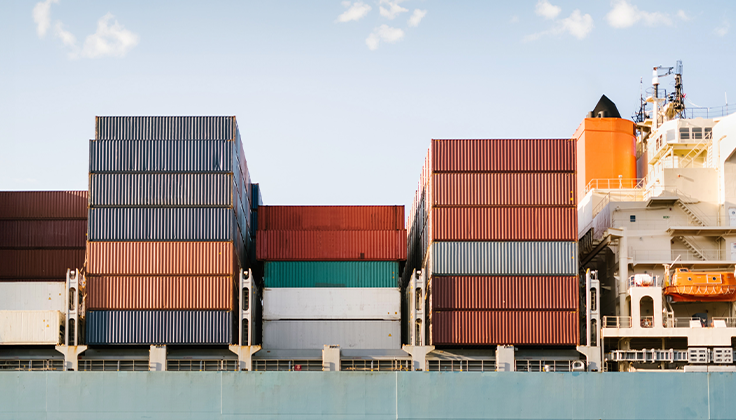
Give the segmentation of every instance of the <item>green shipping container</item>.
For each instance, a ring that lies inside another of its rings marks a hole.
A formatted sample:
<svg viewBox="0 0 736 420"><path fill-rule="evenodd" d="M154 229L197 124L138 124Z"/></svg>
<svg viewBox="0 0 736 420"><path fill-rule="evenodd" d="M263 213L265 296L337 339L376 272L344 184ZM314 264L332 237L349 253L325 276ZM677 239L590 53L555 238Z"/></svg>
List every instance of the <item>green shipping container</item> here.
<svg viewBox="0 0 736 420"><path fill-rule="evenodd" d="M314 261L298 261L294 262L264 262L264 284L266 288L293 287L376 287L385 288L398 286L399 276L399 263L392 261L332 261L328 262Z"/></svg>

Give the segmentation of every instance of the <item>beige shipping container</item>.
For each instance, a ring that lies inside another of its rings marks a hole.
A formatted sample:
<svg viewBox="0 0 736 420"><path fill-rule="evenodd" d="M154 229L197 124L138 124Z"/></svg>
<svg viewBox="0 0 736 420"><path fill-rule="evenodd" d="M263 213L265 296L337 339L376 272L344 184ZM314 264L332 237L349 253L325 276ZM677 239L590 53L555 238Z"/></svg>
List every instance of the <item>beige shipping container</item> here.
<svg viewBox="0 0 736 420"><path fill-rule="evenodd" d="M63 323L62 313L59 311L32 311L0 311L0 345L56 345L61 343L61 327Z"/></svg>

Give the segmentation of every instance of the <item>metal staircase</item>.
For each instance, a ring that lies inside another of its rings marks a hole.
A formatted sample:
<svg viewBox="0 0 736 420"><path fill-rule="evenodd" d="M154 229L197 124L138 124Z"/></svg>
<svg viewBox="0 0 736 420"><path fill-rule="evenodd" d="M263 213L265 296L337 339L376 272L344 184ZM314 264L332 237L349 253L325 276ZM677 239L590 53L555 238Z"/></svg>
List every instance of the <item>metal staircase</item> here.
<svg viewBox="0 0 736 420"><path fill-rule="evenodd" d="M696 158L700 156L704 152L708 151L708 147L711 143L710 136L707 136L704 138L691 149L690 149L688 153L680 159L680 167L685 168L693 164Z"/></svg>
<svg viewBox="0 0 736 420"><path fill-rule="evenodd" d="M687 204L684 203L682 199L678 199L676 203L687 215L691 221L700 226L704 226L706 225L700 217L696 214L694 210L690 208Z"/></svg>
<svg viewBox="0 0 736 420"><path fill-rule="evenodd" d="M678 239L683 242L688 250L694 255L702 261L706 261L707 260L702 252L691 242L685 237L683 236L679 236Z"/></svg>

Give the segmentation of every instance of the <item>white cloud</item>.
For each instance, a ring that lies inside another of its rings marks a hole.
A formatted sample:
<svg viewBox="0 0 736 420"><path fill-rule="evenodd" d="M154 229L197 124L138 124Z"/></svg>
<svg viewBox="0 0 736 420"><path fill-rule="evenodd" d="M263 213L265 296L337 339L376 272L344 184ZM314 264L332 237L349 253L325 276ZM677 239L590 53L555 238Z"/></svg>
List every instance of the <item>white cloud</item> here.
<svg viewBox="0 0 736 420"><path fill-rule="evenodd" d="M412 15L408 21L408 26L411 27L417 27L421 21L425 16L427 14L427 10L425 10L415 9Z"/></svg>
<svg viewBox="0 0 736 420"><path fill-rule="evenodd" d="M342 2L344 7L348 7L348 9L337 18L337 22L343 22L356 21L364 17L372 10L371 6L364 3L360 1L357 1L351 4L349 1Z"/></svg>
<svg viewBox="0 0 736 420"><path fill-rule="evenodd" d="M561 11L561 7L552 5L548 0L539 0L535 7L535 13L540 16L544 17L546 19L553 19L557 17Z"/></svg>
<svg viewBox="0 0 736 420"><path fill-rule="evenodd" d="M138 35L126 29L115 20L112 14L108 13L99 19L96 32L85 39L84 45L80 53L81 57L94 58L108 56L122 57L132 48L138 44L139 39Z"/></svg>
<svg viewBox="0 0 736 420"><path fill-rule="evenodd" d="M684 21L688 21L692 19L684 10L678 10L677 15L677 17Z"/></svg>
<svg viewBox="0 0 736 420"><path fill-rule="evenodd" d="M556 21L554 26L549 30L531 34L525 37L523 41L527 42L534 41L546 35L557 35L567 33L579 39L584 39L592 30L594 26L592 17L588 14L583 14L578 10L574 10L570 16Z"/></svg>
<svg viewBox="0 0 736 420"><path fill-rule="evenodd" d="M728 21L724 21L723 24L715 28L714 31L715 34L721 37L725 36L729 31L730 27L730 23Z"/></svg>
<svg viewBox="0 0 736 420"><path fill-rule="evenodd" d="M613 7L610 12L606 15L609 25L615 28L625 28L633 26L637 22L641 21L650 26L655 26L660 24L667 25L671 25L672 21L669 15L659 12L648 12L640 10L637 6L629 4L626 0L613 0Z"/></svg>
<svg viewBox="0 0 736 420"><path fill-rule="evenodd" d="M368 37L366 40L366 44L370 50L376 50L378 47L381 41L389 43L395 43L404 37L404 31L398 28L389 27L389 26L384 24L379 27L375 28L373 32Z"/></svg>
<svg viewBox="0 0 736 420"><path fill-rule="evenodd" d="M379 11L381 15L391 20L398 16L399 14L405 12L409 10L398 5L403 0L380 0L379 5ZM383 5L385 5L389 8L384 8Z"/></svg>
<svg viewBox="0 0 736 420"><path fill-rule="evenodd" d="M67 31L63 29L62 23L59 21L57 21L54 26L54 35L60 39L64 45L71 48L76 49L76 39L74 35Z"/></svg>
<svg viewBox="0 0 736 420"><path fill-rule="evenodd" d="M32 13L33 19L37 26L37 32L39 37L43 38L48 30L51 24L50 9L52 3L58 3L58 0L48 0L37 3L33 8Z"/></svg>

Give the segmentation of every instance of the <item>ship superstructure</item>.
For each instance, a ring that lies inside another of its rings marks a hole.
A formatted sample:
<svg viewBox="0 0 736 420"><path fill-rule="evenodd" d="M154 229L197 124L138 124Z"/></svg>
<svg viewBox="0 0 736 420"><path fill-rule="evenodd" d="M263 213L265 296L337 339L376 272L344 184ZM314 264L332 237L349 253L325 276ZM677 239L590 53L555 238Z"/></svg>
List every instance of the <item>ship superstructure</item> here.
<svg viewBox="0 0 736 420"><path fill-rule="evenodd" d="M597 122L599 126L631 125L630 142L620 142L606 152L600 146L595 156L589 156L578 174L578 185L584 185L578 204L581 272L595 271L601 286L599 327L594 326L585 334L600 334L605 360L610 368L621 370L684 368L688 370L733 370L733 341L736 336L736 299L733 273L736 262L736 191L733 187L736 173L736 115L730 115L727 107L712 109L687 109L682 88L682 63L672 68L654 67L652 87L633 121ZM590 142L579 134L596 119L602 121L609 116L600 113L585 120L576 134L579 152ZM599 162L607 162L609 172L601 177L586 176L586 170ZM668 94L660 85L660 79L674 75L674 92ZM593 132L610 144L611 133ZM616 169L608 164L612 161L622 162Z"/></svg>

